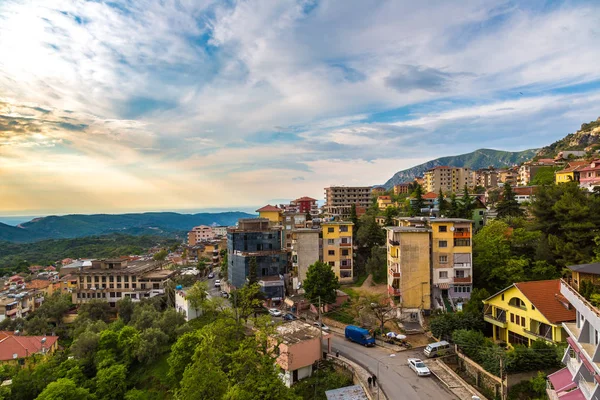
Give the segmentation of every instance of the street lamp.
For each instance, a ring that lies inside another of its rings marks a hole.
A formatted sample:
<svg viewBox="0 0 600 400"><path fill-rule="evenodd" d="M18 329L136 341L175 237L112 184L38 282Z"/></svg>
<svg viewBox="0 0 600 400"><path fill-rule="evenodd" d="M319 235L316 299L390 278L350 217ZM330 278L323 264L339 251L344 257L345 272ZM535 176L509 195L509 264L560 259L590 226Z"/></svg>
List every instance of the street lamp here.
<svg viewBox="0 0 600 400"><path fill-rule="evenodd" d="M376 360L378 361L377 365L377 378L379 381L379 366L383 359L388 358L392 358L396 357L396 354L391 354L389 355ZM379 400L380 396L379 395L381 387L379 382L378 384L377 389L377 400Z"/></svg>

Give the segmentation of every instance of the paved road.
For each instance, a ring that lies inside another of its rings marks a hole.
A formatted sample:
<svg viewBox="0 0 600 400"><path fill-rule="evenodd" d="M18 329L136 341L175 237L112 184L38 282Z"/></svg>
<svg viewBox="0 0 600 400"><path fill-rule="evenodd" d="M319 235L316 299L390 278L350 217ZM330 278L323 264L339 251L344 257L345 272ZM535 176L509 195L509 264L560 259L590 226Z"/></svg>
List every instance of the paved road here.
<svg viewBox="0 0 600 400"><path fill-rule="evenodd" d="M339 336L333 335L332 342L332 352L338 350L340 354L360 364L372 373L377 374L378 381L382 386L383 390L390 400L453 400L457 399L445 386L434 377L418 377L407 365L407 358L413 357L422 358L422 349L410 350L397 353L395 357L390 357L390 352L379 347L369 348L350 342ZM377 373L379 363L379 375Z"/></svg>

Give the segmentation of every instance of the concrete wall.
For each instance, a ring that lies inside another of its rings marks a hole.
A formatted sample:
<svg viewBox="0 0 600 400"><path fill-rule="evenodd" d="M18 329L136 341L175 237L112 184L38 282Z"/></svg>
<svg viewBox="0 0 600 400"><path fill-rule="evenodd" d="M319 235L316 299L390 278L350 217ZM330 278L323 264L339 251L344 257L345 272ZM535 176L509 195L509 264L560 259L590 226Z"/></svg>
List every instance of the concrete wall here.
<svg viewBox="0 0 600 400"><path fill-rule="evenodd" d="M400 234L399 258L402 276L401 281L402 308L422 308L427 310L431 309L431 287L429 283L431 278L430 273L429 240L429 232L404 232Z"/></svg>
<svg viewBox="0 0 600 400"><path fill-rule="evenodd" d="M277 359L277 362L283 369L291 371L311 365L320 358L320 352L319 337L301 341L298 343L288 345L283 343L279 345L280 355Z"/></svg>
<svg viewBox="0 0 600 400"><path fill-rule="evenodd" d="M314 232L296 232L297 237L294 249L297 255L298 271L298 275L300 282L303 282L306 276L309 266L319 260L320 256L319 241L319 231L315 230Z"/></svg>

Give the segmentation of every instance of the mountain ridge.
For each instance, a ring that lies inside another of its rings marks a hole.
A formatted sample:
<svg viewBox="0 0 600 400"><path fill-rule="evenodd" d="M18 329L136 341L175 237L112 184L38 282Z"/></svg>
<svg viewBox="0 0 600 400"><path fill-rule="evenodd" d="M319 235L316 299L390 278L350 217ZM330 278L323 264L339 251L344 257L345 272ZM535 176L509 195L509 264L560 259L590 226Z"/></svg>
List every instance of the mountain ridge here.
<svg viewBox="0 0 600 400"><path fill-rule="evenodd" d="M517 152L513 152L490 149L478 149L472 152L451 156L441 157L424 163L405 170L396 172L385 184L381 185L389 190L395 185L412 180L418 176L423 176L424 172L437 166L467 167L473 169L477 169L492 166L496 168L520 163L529 160L536 155L537 149L530 149Z"/></svg>
<svg viewBox="0 0 600 400"><path fill-rule="evenodd" d="M0 222L0 241L17 242L31 242L48 239L74 238L115 233L120 233L138 236L143 235L149 235L173 237L179 236L198 225L234 225L239 218L255 217L255 215L237 211L212 213L183 214L172 212L158 212L115 214L72 214L60 216L49 216L37 218L14 227Z"/></svg>
<svg viewBox="0 0 600 400"><path fill-rule="evenodd" d="M568 134L563 138L556 141L549 145L542 148L537 152L536 157L547 157L556 156L559 151L578 150L587 150L585 149L595 150L600 149L600 116L597 120L581 124L580 129L573 133Z"/></svg>

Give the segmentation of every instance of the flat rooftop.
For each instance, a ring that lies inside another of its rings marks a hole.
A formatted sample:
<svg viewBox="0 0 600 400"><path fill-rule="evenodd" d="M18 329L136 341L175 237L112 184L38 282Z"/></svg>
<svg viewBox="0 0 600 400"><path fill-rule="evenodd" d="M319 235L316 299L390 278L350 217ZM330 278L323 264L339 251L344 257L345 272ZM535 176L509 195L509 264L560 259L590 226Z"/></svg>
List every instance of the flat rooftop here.
<svg viewBox="0 0 600 400"><path fill-rule="evenodd" d="M302 341L311 340L319 337L320 333L319 329L303 321L296 320L287 322L277 327L277 335L282 339L284 344L294 344L302 342Z"/></svg>
<svg viewBox="0 0 600 400"><path fill-rule="evenodd" d="M369 400L363 389L361 385L354 385L336 389L330 390L325 392L327 400Z"/></svg>
<svg viewBox="0 0 600 400"><path fill-rule="evenodd" d="M146 273L142 276L142 278L149 279L162 279L167 278L176 273L176 271L168 270L153 270L153 271Z"/></svg>
<svg viewBox="0 0 600 400"><path fill-rule="evenodd" d="M391 227L385 227L386 230L389 230L395 232L410 232L417 233L430 232L431 230L430 228L422 227L398 227L395 226Z"/></svg>

